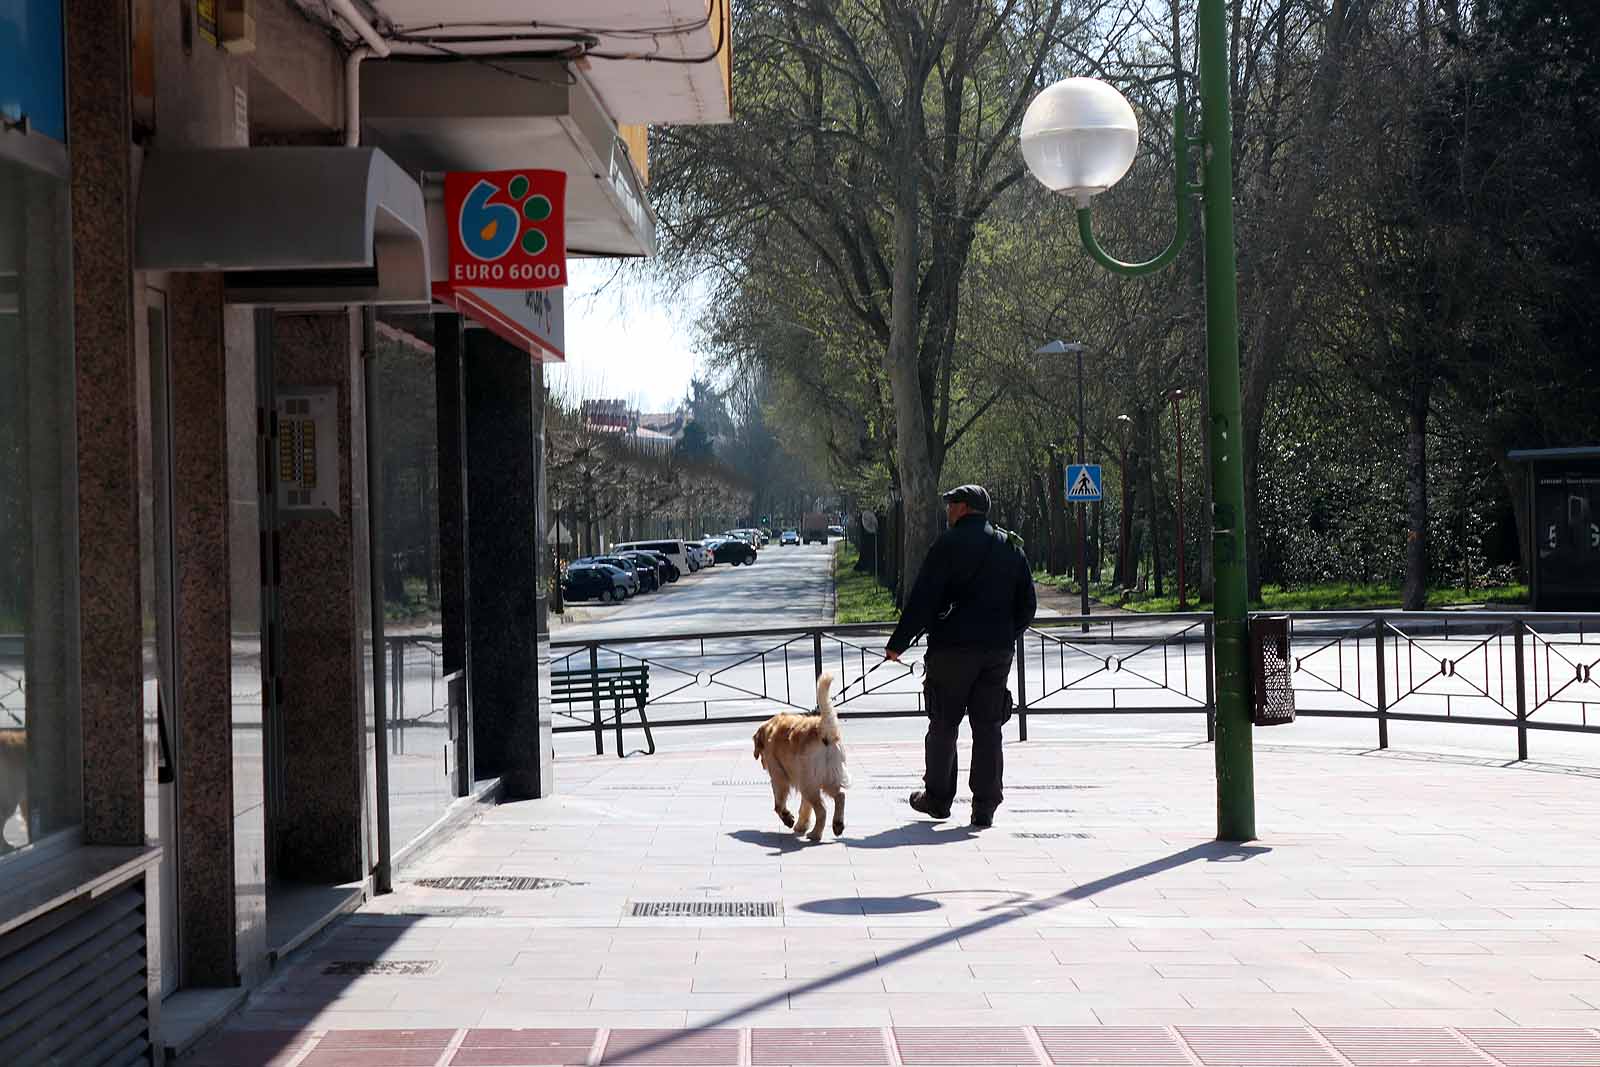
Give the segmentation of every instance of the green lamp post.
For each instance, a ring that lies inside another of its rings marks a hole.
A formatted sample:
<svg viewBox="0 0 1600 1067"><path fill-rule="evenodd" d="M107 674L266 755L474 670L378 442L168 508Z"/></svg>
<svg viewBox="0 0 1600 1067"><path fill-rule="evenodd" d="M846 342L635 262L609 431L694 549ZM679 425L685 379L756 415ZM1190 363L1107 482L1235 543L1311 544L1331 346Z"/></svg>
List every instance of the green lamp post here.
<svg viewBox="0 0 1600 1067"><path fill-rule="evenodd" d="M1135 264L1108 256L1093 236L1091 199L1120 180L1131 166L1138 147L1138 120L1125 98L1109 84L1090 78L1068 78L1045 89L1032 102L1021 124L1022 153L1031 172L1047 188L1073 197L1081 240L1093 260L1117 274L1138 275L1160 270L1174 260L1190 234L1193 196L1203 200L1208 373L1215 578L1216 760L1219 840L1246 841L1255 838L1254 788L1250 678L1236 266L1234 243L1227 23L1225 0L1198 0L1201 129L1199 137L1189 135L1180 71L1174 113L1174 162L1177 214L1175 239L1157 257ZM1190 149L1200 147L1202 180L1197 186L1188 180Z"/></svg>

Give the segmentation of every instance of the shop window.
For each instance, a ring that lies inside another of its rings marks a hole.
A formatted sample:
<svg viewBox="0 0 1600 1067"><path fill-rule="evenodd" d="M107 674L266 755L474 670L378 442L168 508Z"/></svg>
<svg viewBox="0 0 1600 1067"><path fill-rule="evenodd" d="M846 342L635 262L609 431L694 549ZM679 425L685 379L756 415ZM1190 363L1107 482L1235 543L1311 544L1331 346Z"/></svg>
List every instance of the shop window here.
<svg viewBox="0 0 1600 1067"><path fill-rule="evenodd" d="M66 182L0 156L0 858L1 864L80 823L82 766L79 712L79 643L72 300Z"/></svg>

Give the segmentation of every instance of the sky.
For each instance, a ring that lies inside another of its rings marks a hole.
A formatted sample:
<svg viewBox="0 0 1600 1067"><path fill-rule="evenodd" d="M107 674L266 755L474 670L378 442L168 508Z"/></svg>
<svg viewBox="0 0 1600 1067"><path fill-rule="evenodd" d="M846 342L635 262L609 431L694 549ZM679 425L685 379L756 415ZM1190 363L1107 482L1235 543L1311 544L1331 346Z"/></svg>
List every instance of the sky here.
<svg viewBox="0 0 1600 1067"><path fill-rule="evenodd" d="M694 317L700 305L698 290L686 290L684 298L666 294L653 282L628 269L618 274L618 260L569 259L569 282L565 301L566 364L546 364L549 387L582 397L624 398L641 411L667 411L676 407L701 363L694 341Z"/></svg>

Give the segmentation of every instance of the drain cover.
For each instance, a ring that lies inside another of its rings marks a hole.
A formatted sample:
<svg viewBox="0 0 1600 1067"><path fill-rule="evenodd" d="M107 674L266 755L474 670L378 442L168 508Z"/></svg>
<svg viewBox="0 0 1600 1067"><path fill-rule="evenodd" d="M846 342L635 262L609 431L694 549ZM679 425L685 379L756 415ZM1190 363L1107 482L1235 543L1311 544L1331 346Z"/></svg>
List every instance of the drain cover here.
<svg viewBox="0 0 1600 1067"><path fill-rule="evenodd" d="M1039 784L1037 785L1025 785L1007 786L1008 791L1068 790L1089 790L1101 788L1097 785L1081 784Z"/></svg>
<svg viewBox="0 0 1600 1067"><path fill-rule="evenodd" d="M413 906L387 914L412 917L495 917L504 915L504 908L482 906Z"/></svg>
<svg viewBox="0 0 1600 1067"><path fill-rule="evenodd" d="M1093 836L1089 833L1075 832L1015 832L1011 835L1016 838L1031 839L1089 839Z"/></svg>
<svg viewBox="0 0 1600 1067"><path fill-rule="evenodd" d="M606 788L615 791L676 791L679 787L670 785L633 785L623 784L607 786Z"/></svg>
<svg viewBox="0 0 1600 1067"><path fill-rule="evenodd" d="M324 968L321 974L339 976L420 976L434 973L439 968L439 960L355 960L351 961L331 961Z"/></svg>
<svg viewBox="0 0 1600 1067"><path fill-rule="evenodd" d="M770 785L770 780L765 778L749 778L747 779L726 779L714 780L710 783L716 787L764 787Z"/></svg>
<svg viewBox="0 0 1600 1067"><path fill-rule="evenodd" d="M1017 808L1012 809L1014 813L1043 814L1072 814L1076 813L1076 809L1064 808Z"/></svg>
<svg viewBox="0 0 1600 1067"><path fill-rule="evenodd" d="M631 903L629 915L636 917L748 918L776 918L781 916L781 904L771 901L687 900L683 901L638 901Z"/></svg>
<svg viewBox="0 0 1600 1067"><path fill-rule="evenodd" d="M586 884L557 878L506 876L452 876L450 877L424 878L415 880L414 884L427 888L450 890L475 891L506 890L540 890L582 885Z"/></svg>

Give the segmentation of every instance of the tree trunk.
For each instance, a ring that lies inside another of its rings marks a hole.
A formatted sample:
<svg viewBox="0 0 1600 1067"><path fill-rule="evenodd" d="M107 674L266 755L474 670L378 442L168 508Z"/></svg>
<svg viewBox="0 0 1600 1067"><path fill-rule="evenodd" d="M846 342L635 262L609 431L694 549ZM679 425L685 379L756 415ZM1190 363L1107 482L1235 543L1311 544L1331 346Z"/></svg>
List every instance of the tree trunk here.
<svg viewBox="0 0 1600 1067"><path fill-rule="evenodd" d="M1496 456L1496 465L1505 484L1512 503L1517 535L1521 577L1524 582L1531 582L1532 570L1532 540L1530 536L1532 519L1528 505L1527 468L1519 464L1513 464L1501 453Z"/></svg>
<svg viewBox="0 0 1600 1067"><path fill-rule="evenodd" d="M1064 468L1057 450L1052 447L1050 451L1049 470L1048 510L1050 534L1047 567L1048 573L1054 576L1064 575L1068 570L1069 548L1065 479Z"/></svg>
<svg viewBox="0 0 1600 1067"><path fill-rule="evenodd" d="M1407 481L1408 515L1406 570L1403 592L1403 609L1420 610L1425 607L1428 578L1428 494L1426 433L1430 386L1425 381L1413 384L1409 405L1407 427Z"/></svg>
<svg viewBox="0 0 1600 1067"><path fill-rule="evenodd" d="M1201 486L1202 522L1199 539L1199 597L1202 602L1215 602L1215 577L1212 536L1213 492L1212 480L1209 476L1211 448L1210 435L1208 431L1210 424L1209 390L1200 390L1201 417L1199 438L1201 446L1200 464L1197 469L1203 474L1198 479Z"/></svg>
<svg viewBox="0 0 1600 1067"><path fill-rule="evenodd" d="M922 253L920 170L914 166L896 168L893 216L894 251L889 336L885 357L895 413L896 461L903 498L902 573L896 601L903 605L932 544L941 530L937 482L943 457L935 454L928 394L920 362L918 292ZM924 129L921 94L909 93L901 104L899 148L906 160L916 159L920 147L913 138Z"/></svg>

